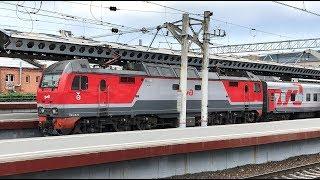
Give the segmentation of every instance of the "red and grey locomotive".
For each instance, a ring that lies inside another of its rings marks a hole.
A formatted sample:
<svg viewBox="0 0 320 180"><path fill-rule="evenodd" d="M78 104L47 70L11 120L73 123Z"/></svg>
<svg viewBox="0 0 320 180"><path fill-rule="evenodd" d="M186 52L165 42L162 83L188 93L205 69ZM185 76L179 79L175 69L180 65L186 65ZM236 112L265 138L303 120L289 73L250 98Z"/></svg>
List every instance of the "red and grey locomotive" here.
<svg viewBox="0 0 320 180"><path fill-rule="evenodd" d="M125 131L138 129L142 130L165 127L176 127L178 122L177 99L179 92L179 80L180 70L179 66L145 63L138 63L130 70L120 70L90 67L88 60L78 59L58 62L48 67L44 72L37 94L37 99L39 119L39 126L45 134L62 134L87 133L113 131ZM208 115L208 125L214 125L257 122L264 121L310 117L315 117L320 109L320 85L311 83L277 82L266 82L249 72L244 72L244 76L239 77L226 75L216 72L209 72ZM187 126L200 125L201 105L201 74L195 67L188 67L187 98L187 115L189 120Z"/></svg>

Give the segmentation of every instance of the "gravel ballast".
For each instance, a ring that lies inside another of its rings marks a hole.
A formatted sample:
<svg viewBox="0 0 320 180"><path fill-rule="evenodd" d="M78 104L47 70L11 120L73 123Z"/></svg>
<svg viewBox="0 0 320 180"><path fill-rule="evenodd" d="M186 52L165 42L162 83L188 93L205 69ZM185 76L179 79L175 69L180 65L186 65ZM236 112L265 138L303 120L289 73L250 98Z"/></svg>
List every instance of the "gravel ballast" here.
<svg viewBox="0 0 320 180"><path fill-rule="evenodd" d="M234 179L245 178L262 174L291 168L303 165L311 164L320 162L320 155L319 153L317 154L307 155L303 155L294 157L281 161L274 161L262 164L252 164L248 165L240 166L233 168L217 171L212 171L192 174L188 174L169 177L167 178L174 179Z"/></svg>

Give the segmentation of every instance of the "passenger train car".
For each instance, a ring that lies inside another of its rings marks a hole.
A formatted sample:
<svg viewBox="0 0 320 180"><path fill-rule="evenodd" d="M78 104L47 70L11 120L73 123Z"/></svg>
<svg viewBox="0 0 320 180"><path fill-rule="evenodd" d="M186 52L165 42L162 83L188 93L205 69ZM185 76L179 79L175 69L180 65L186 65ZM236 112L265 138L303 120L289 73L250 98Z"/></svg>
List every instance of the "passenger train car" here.
<svg viewBox="0 0 320 180"><path fill-rule="evenodd" d="M177 127L178 123L177 99L180 93L179 86L180 66L139 63L126 68L132 70L117 70L91 67L87 60L79 59L77 60L62 61L49 66L44 72L37 94L39 125L44 134L54 135L114 131L140 130L167 127ZM255 122L308 117L316 117L320 108L320 84L283 82L266 82L249 72L243 72L241 76L227 76L217 72L209 72L208 115L208 125L214 125ZM187 98L187 126L196 126L200 124L201 106L201 73L195 67L188 67Z"/></svg>

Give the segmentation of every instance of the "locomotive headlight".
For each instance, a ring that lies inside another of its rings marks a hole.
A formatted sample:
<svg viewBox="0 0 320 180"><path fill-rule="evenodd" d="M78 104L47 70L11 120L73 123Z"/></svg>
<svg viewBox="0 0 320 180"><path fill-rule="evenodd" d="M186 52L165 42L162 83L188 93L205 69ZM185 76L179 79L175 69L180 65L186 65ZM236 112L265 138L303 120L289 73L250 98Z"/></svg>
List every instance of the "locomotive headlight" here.
<svg viewBox="0 0 320 180"><path fill-rule="evenodd" d="M56 115L57 113L58 115L58 109L57 108L53 108L52 110L52 114Z"/></svg>
<svg viewBox="0 0 320 180"><path fill-rule="evenodd" d="M39 114L43 114L45 111L46 110L42 107L40 107L39 106L38 111Z"/></svg>

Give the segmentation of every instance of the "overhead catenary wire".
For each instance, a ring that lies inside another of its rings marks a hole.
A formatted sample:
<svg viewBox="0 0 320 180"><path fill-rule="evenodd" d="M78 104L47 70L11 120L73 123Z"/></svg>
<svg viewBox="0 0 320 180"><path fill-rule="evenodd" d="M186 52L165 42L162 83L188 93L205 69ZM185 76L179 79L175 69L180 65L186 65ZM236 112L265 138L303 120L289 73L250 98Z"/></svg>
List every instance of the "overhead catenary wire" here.
<svg viewBox="0 0 320 180"><path fill-rule="evenodd" d="M40 14L38 13L37 15L45 16L54 18L58 18L66 20L77 21L84 23L84 22L87 23L97 25L104 25L106 24L101 24L100 20L94 20L97 22L93 22L87 21L90 20L92 21L93 19L91 19L75 16L67 14L54 11L51 11L42 9L39 11L42 11L52 13L58 14L64 16L62 17L58 17L50 15L44 14ZM116 24L107 22L107 26L115 25L119 27L126 28L128 28L139 31L142 29L138 29L133 27L121 25ZM21 7L30 8L32 9L32 7L31 7L20 5ZM14 4L10 3L0 2L1 3L12 5ZM147 29L153 29L156 27L151 27L149 28L144 28ZM103 20L102 22L104 22Z"/></svg>
<svg viewBox="0 0 320 180"><path fill-rule="evenodd" d="M276 1L272 1L272 2L285 6L298 10L308 13L313 15L320 16L320 14L319 14L315 12L310 11L305 9L304 2L303 3L304 9L293 6L280 2Z"/></svg>
<svg viewBox="0 0 320 180"><path fill-rule="evenodd" d="M252 27L250 27L243 25L238 24L226 21L216 18L211 17L212 20L214 20L235 26L236 26L247 29L252 30L263 33L272 35L280 37L288 38L293 39L293 37L289 37L289 36L282 35L275 33L269 32L262 30L257 29ZM167 6L152 2L146 1L145 2L153 4L159 6L164 7L181 12L191 14L189 15L193 15L201 17L204 15L200 14L194 13L179 9Z"/></svg>
<svg viewBox="0 0 320 180"><path fill-rule="evenodd" d="M44 20L34 19L35 22L40 22L52 24L59 24L71 26L83 27L83 25L75 24L66 23L62 22L52 21ZM85 27L91 29L107 30L111 30L111 28L103 28L88 26ZM0 15L0 17L10 18L14 19L18 19L20 18L6 15Z"/></svg>
<svg viewBox="0 0 320 180"><path fill-rule="evenodd" d="M20 20L27 21L31 21L31 29L29 33L33 32L34 25L34 21L31 16L31 13L24 7L25 10L29 16L30 19L24 19L19 17L18 12L20 12L22 11L19 11L18 6L19 6L19 2L17 2L16 7L16 15ZM22 4L24 4L25 1L24 0Z"/></svg>
<svg viewBox="0 0 320 180"><path fill-rule="evenodd" d="M108 6L110 7L104 6L101 7L107 10L114 11L129 11L134 12L151 13L155 13L166 14L164 13L173 14L182 14L180 13L171 12L159 11L144 10L138 9L132 9L120 8L113 6ZM89 4L78 2L64 1L67 3L76 4L86 6L90 6L90 4ZM100 7L102 6L92 5L91 6L96 7Z"/></svg>
<svg viewBox="0 0 320 180"><path fill-rule="evenodd" d="M187 13L191 15L200 16L202 16L202 14L191 13L191 12L186 11L171 7L163 5L153 2L148 1L144 1L144 2L152 4L166 8L181 12L182 13Z"/></svg>
<svg viewBox="0 0 320 180"><path fill-rule="evenodd" d="M97 24L108 26L115 26L125 28L136 29L136 28L128 26L121 25L104 21L96 20L88 18L80 17L81 16L76 16L64 13L61 13L56 11L52 11L44 9L39 10L41 11L57 15L61 15L60 16L69 18L71 18L67 20L75 20L89 22L95 22ZM0 2L0 3L9 5L13 5L15 6L16 4L5 2ZM32 7L20 5L18 6L27 8L32 9Z"/></svg>
<svg viewBox="0 0 320 180"><path fill-rule="evenodd" d="M58 17L50 15L42 14L37 14L37 15L53 18L63 19L66 20L71 20L68 18L62 17ZM88 22L80 21L76 19L74 20L75 19L71 19L74 21L78 21L80 22L87 23L95 25L102 25L100 24L92 23ZM16 10L5 8L0 7L0 9L2 9L11 11L15 11ZM51 23L53 23L55 22L50 22L42 20L36 20L39 21ZM72 25L75 26L81 26L82 28L82 25ZM99 29L106 30L101 28L96 28L97 29ZM28 13L26 12L21 12L24 13ZM56 23L57 24L62 24L60 23ZM93 28L95 27L91 27L89 28ZM112 28L108 29L108 30L112 30L110 29ZM68 24L71 25L73 24ZM64 24L66 24L65 22ZM140 29L139 30L140 32Z"/></svg>

